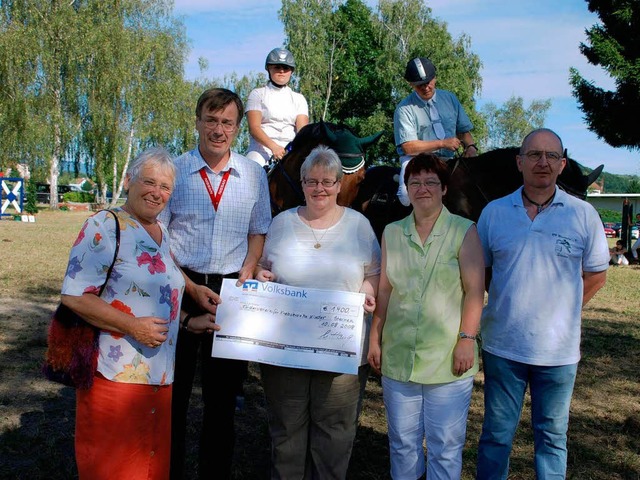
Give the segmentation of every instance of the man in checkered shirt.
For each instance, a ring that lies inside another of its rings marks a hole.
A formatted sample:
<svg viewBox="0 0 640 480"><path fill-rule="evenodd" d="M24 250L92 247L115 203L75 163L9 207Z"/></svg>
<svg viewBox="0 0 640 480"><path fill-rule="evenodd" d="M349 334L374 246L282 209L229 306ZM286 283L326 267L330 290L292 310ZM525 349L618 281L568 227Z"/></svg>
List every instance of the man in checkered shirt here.
<svg viewBox="0 0 640 480"><path fill-rule="evenodd" d="M196 126L199 136L198 147L175 159L177 173L174 191L168 205L159 218L168 226L173 254L177 262L195 283L205 285L219 294L222 278L237 278L241 282L252 277L254 269L261 256L265 236L271 221L270 203L266 173L258 164L231 150L244 113L242 101L236 94L226 89L213 88L205 91L199 98L196 109ZM197 317L204 312L185 295L182 309L189 314L182 319L176 354L175 377L173 386L171 479L183 479L187 415L197 360L200 355L204 409L199 451L199 478L230 479L234 442L234 421L236 397L241 391L247 370L247 361L211 358L213 336L210 330L200 331Z"/></svg>

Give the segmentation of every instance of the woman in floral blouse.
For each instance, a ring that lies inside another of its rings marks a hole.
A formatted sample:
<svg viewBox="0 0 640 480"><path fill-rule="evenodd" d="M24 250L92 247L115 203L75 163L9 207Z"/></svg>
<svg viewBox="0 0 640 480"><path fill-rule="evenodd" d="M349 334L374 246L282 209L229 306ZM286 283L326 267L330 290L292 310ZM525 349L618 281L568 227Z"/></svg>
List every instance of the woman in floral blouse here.
<svg viewBox="0 0 640 480"><path fill-rule="evenodd" d="M156 220L172 193L176 171L169 155L164 149L156 148L144 152L131 163L125 182L128 197L124 207L114 209L120 224L120 245L114 267L101 297L97 296L115 252L115 218L104 210L87 219L72 248L62 291L62 302L100 330L98 364L93 385L89 390L77 390L75 448L80 479L124 478L131 479L163 479L169 476L170 440L171 387L173 381L176 340L181 320L181 301L185 286L185 278L171 257L166 227ZM209 305L209 313L191 319L188 326L191 331L202 332L217 329L213 307ZM187 291L202 302L220 300L213 292L207 293L188 280Z"/></svg>

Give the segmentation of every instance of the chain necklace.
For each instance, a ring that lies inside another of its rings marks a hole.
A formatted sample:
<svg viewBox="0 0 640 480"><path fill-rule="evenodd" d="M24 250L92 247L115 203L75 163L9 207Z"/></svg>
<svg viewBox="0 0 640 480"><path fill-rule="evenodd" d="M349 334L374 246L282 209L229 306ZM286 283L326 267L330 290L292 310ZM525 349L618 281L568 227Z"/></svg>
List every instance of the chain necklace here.
<svg viewBox="0 0 640 480"><path fill-rule="evenodd" d="M522 194L526 200L537 207L537 214L541 213L543 209L547 206L548 206L555 196L555 189L554 192L548 199L541 203L534 202L534 201L530 199L523 188L522 190Z"/></svg>
<svg viewBox="0 0 640 480"><path fill-rule="evenodd" d="M324 237L333 224L336 215L339 209L335 207L334 213L332 217L329 225L322 234L319 239L317 238L313 227L311 226L310 221L303 218L303 223L308 226L315 240L315 244L313 245L314 249L320 249L322 245L321 243Z"/></svg>

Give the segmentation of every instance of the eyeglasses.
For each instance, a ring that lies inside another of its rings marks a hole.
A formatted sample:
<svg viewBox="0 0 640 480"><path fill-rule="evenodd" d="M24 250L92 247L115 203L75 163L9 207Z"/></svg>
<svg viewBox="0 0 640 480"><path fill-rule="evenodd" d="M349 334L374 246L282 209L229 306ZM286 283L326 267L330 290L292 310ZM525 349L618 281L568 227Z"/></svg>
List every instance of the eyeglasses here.
<svg viewBox="0 0 640 480"><path fill-rule="evenodd" d="M524 156L530 161L535 163L539 161L544 156L549 164L552 165L557 163L563 158L562 155L556 152L552 152L533 150L525 153L524 152Z"/></svg>
<svg viewBox="0 0 640 480"><path fill-rule="evenodd" d="M222 130L228 133L232 132L236 129L237 125L233 122L228 120L219 121L213 118L206 118L202 120L209 129L214 130L219 126L223 129Z"/></svg>
<svg viewBox="0 0 640 480"><path fill-rule="evenodd" d="M141 182L144 186L155 190L156 187L159 187L162 192L166 194L171 194L173 189L173 187L169 185L156 183L154 180L144 178L140 180Z"/></svg>
<svg viewBox="0 0 640 480"><path fill-rule="evenodd" d="M325 179L321 181L314 179L303 179L304 184L309 187L312 188L316 188L320 183L323 187L327 188L331 188L338 182L337 178L336 180L331 180Z"/></svg>
<svg viewBox="0 0 640 480"><path fill-rule="evenodd" d="M408 183L408 187L416 190L420 188L422 186L424 186L429 189L435 188L437 186L441 185L441 182L433 180L428 180L424 182L416 181L418 180L413 180Z"/></svg>

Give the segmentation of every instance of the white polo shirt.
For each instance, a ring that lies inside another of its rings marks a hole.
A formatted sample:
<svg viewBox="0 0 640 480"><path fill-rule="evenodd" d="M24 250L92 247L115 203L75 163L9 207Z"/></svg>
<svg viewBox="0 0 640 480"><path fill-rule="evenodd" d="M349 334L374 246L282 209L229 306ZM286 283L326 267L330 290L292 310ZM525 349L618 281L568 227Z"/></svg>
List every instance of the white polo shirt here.
<svg viewBox="0 0 640 480"><path fill-rule="evenodd" d="M522 199L521 188L513 193L490 203L483 211L478 222L478 230L482 243L486 265L493 268L488 303L483 312L481 326L483 349L492 354L515 361L538 366L557 366L577 363L580 358L581 318L583 294L582 272L599 272L607 269L610 256L607 242L599 215L591 205L567 194L557 188L553 202L532 220L528 217Z"/></svg>

